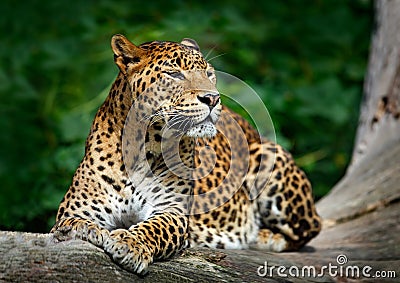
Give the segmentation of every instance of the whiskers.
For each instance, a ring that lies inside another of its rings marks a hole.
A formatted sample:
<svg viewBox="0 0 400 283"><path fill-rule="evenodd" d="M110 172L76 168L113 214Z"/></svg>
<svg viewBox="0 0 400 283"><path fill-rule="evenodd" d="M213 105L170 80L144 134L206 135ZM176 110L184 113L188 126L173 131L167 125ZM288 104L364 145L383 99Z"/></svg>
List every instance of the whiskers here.
<svg viewBox="0 0 400 283"><path fill-rule="evenodd" d="M195 125L194 121L189 117L183 116L185 115L179 114L181 115L176 115L171 118L170 119L168 123L164 126L164 130L166 129L168 130L173 129L175 130L174 137L178 137L184 134L184 133Z"/></svg>
<svg viewBox="0 0 400 283"><path fill-rule="evenodd" d="M162 130L163 132L166 131L170 132L171 130L174 131L173 136L177 137L183 134L188 130L196 124L191 117L184 115L184 111L176 110L178 109L161 109L153 113L142 118L138 123L148 123L148 126L151 126L159 122L164 122L161 124L164 124Z"/></svg>
<svg viewBox="0 0 400 283"><path fill-rule="evenodd" d="M210 58L208 58L215 49L217 46L218 45L214 45L208 52L204 57L207 61L208 62L209 62L221 56L226 55L226 53L223 53Z"/></svg>
<svg viewBox="0 0 400 283"><path fill-rule="evenodd" d="M209 62L219 57L226 55L228 53L222 53L220 54L215 56L209 59L206 60Z"/></svg>

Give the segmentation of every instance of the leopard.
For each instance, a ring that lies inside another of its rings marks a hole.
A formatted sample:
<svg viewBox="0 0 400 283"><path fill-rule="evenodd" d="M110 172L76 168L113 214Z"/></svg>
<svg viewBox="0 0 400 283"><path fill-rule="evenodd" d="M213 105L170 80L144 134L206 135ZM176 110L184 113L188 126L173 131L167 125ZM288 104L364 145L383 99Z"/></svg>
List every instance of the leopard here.
<svg viewBox="0 0 400 283"><path fill-rule="evenodd" d="M216 71L203 55L196 41L185 37L181 42L163 41L152 41L136 45L119 33L111 38L111 47L119 72L104 102L97 111L85 144L85 154L74 175L70 186L59 206L55 223L51 230L57 242L78 239L87 241L102 249L117 264L128 271L142 275L146 274L154 261L167 259L180 254L183 249L201 247L219 249L260 249L273 252L293 251L300 249L321 231L321 219L315 208L310 180L296 164L291 154L276 143L261 136L253 125L241 116L222 104L216 81Z"/></svg>

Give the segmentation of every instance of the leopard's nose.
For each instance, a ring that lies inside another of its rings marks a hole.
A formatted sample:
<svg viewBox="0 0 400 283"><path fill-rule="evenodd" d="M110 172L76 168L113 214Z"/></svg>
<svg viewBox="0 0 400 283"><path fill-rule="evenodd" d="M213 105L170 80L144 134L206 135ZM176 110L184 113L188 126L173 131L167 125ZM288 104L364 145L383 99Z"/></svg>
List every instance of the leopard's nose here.
<svg viewBox="0 0 400 283"><path fill-rule="evenodd" d="M219 93L205 93L207 94L197 96L198 100L203 103L207 105L212 109L214 107L219 103L220 99L220 97Z"/></svg>

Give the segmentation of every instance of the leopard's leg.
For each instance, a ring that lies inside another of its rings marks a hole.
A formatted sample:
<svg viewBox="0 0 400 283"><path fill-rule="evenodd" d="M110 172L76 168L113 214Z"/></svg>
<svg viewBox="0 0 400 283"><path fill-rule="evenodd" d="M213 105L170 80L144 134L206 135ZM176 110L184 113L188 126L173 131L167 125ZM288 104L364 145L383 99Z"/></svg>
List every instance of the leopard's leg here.
<svg viewBox="0 0 400 283"><path fill-rule="evenodd" d="M275 233L270 230L271 229L264 228L259 230L257 238L255 245L251 245L252 248L262 249L275 252L279 252L283 251L287 249L289 244L284 235L280 233Z"/></svg>
<svg viewBox="0 0 400 283"><path fill-rule="evenodd" d="M170 257L183 248L184 243L187 237L188 220L187 216L181 215L177 213L164 212L155 215L144 221L132 226L128 229L119 229L113 230L104 245L104 250L111 255L114 261L118 263L125 269L141 274L145 274L149 265L156 259L161 259Z"/></svg>
<svg viewBox="0 0 400 283"><path fill-rule="evenodd" d="M257 167L262 168L258 173L257 178L266 180L264 188L256 192L257 198L255 203L259 221L259 227L260 231L257 244L273 251L297 250L318 234L321 228L321 221L316 211L313 200L311 189L311 185L303 171L297 167L291 155L278 145L268 142L259 145L258 151L252 150L258 154L263 154L274 160L273 166L260 166L260 164L256 164Z"/></svg>
<svg viewBox="0 0 400 283"><path fill-rule="evenodd" d="M53 227L50 232L53 233L55 238L59 241L63 241L71 239L81 239L89 242L99 247L103 247L104 242L109 236L109 231L106 229L101 227L97 224L90 220L74 217L68 217L66 218L61 218Z"/></svg>

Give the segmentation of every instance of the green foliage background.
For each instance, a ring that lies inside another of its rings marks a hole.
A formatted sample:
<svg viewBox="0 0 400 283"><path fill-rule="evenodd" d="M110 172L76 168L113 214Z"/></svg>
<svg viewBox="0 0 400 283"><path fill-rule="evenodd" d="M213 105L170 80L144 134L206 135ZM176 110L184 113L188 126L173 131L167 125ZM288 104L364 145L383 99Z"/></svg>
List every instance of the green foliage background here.
<svg viewBox="0 0 400 283"><path fill-rule="evenodd" d="M0 55L0 229L35 231L47 231L53 223L58 204L68 187L75 169L83 156L85 139L95 112L105 97L117 71L109 44L111 36L116 33L123 33L135 43L154 40L180 41L184 36L196 39L205 54L211 51L212 62L216 69L235 75L253 87L264 101L273 119L279 142L292 152L301 166L306 170L313 184L316 198L323 196L343 174L350 157L357 121L363 78L366 66L372 19L372 2L364 0L213 1L111 1L29 0L21 2L6 0L1 4L0 17L1 40Z"/></svg>

